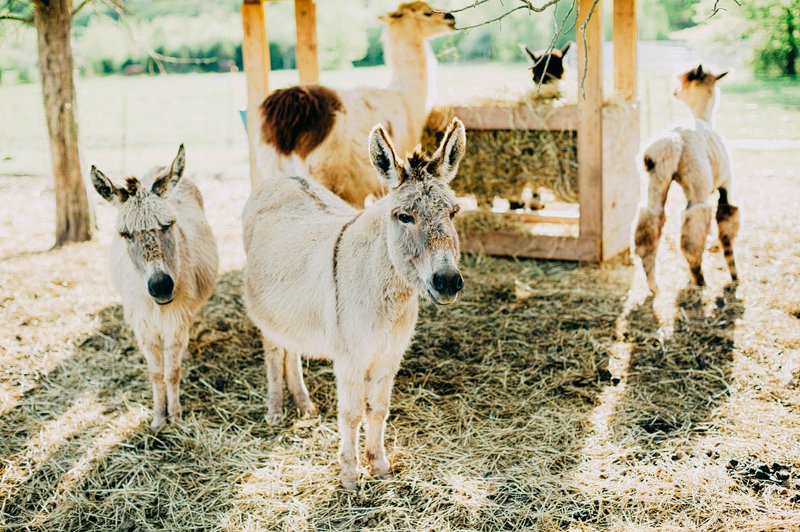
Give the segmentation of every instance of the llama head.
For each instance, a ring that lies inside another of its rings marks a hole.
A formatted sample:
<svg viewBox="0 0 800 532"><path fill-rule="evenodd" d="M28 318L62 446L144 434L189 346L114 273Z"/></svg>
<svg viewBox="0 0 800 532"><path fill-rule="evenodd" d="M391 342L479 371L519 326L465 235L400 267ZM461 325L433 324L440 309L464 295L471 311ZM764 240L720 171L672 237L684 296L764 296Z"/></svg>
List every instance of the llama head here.
<svg viewBox="0 0 800 532"><path fill-rule="evenodd" d="M464 284L458 268L459 242L453 219L459 208L455 195L449 185L466 150L466 138L464 124L455 117L449 125L436 152L430 157L418 147L406 160L399 160L389 137L381 125L375 126L370 134L369 151L372 164L390 191L386 200L389 204L387 243L392 263L404 280L438 304L452 304Z"/></svg>
<svg viewBox="0 0 800 532"><path fill-rule="evenodd" d="M548 54L548 50L540 50L536 52L531 51L528 47L524 47L526 52L532 60L533 64L530 68L534 83L539 84L557 83L563 76L565 72L564 57L572 44L569 42L559 49L554 47Z"/></svg>
<svg viewBox="0 0 800 532"><path fill-rule="evenodd" d="M175 234L179 229L175 227L176 213L168 198L177 185L182 176L185 164L185 150L182 144L175 158L169 167L156 167L140 180L135 177L128 177L124 187L118 187L94 165L91 169L91 178L95 189L104 198L118 208L116 223L117 237L124 242L129 256L142 282L146 283L147 291L157 304L163 305L171 302L174 294L176 273L178 269L179 256Z"/></svg>
<svg viewBox="0 0 800 532"><path fill-rule="evenodd" d="M716 102L718 91L716 85L717 81L728 74L728 70L717 73L712 73L699 64L698 66L682 73L678 76L676 88L674 92L675 97L684 102L693 112L697 117L708 119L713 112Z"/></svg>
<svg viewBox="0 0 800 532"><path fill-rule="evenodd" d="M425 40L452 32L455 26L455 18L452 14L434 10L427 3L420 1L401 4L394 12L389 13L379 18L386 23L390 31L397 31L402 35L408 38L416 37L421 40Z"/></svg>

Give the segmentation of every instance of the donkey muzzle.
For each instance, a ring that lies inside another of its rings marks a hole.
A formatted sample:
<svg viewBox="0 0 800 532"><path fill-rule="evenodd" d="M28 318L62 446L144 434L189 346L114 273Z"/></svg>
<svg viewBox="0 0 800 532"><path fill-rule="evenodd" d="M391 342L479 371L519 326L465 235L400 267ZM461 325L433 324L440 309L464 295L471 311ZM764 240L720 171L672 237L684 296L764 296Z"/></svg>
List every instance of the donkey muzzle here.
<svg viewBox="0 0 800 532"><path fill-rule="evenodd" d="M173 298L174 281L167 273L159 272L151 276L147 284L149 294L153 297L157 304L162 305L170 303Z"/></svg>
<svg viewBox="0 0 800 532"><path fill-rule="evenodd" d="M463 289L464 285L463 278L458 270L450 270L448 271L434 273L432 280L432 294L434 301L440 304L446 304L454 301L459 291Z"/></svg>

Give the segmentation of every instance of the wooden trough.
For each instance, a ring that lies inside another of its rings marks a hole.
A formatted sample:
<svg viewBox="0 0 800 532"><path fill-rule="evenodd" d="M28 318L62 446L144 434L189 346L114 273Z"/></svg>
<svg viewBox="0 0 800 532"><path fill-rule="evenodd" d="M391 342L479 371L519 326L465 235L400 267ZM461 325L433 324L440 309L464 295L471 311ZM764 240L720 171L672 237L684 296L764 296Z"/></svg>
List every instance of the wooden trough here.
<svg viewBox="0 0 800 532"><path fill-rule="evenodd" d="M591 18L587 21L593 6L591 2L580 2L578 8L578 101L576 105L554 108L544 119L524 104L512 106L474 106L449 108L470 130L512 130L517 129L577 131L577 176L579 215L551 213L505 214L527 224L545 223L578 224L577 236L554 236L515 231L469 231L462 239L462 248L467 251L498 255L598 262L608 259L628 249L631 223L634 217L639 193L639 182L635 158L639 144L639 116L636 79L637 43L636 0L614 0L613 33L614 73L614 97L610 105L603 105L603 55L601 3L595 4ZM258 107L268 94L269 51L262 0L245 0L241 8L244 32L243 57L248 89L248 125L252 173L254 169L254 144L256 140ZM297 62L301 83L317 83L319 75L317 49L315 4L313 0L295 0L297 43Z"/></svg>

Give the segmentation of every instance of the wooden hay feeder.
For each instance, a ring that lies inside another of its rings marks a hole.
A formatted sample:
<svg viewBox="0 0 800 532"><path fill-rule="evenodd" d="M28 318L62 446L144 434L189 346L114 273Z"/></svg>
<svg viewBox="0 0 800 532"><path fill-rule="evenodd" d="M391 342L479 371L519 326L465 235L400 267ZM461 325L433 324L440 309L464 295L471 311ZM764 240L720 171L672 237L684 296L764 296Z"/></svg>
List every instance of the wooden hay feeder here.
<svg viewBox="0 0 800 532"><path fill-rule="evenodd" d="M614 97L611 103L603 105L603 53L601 3L596 4L590 20L583 26L593 6L591 2L580 2L578 16L578 80L583 80L576 105L553 108L543 113L526 105L454 107L447 110L463 120L469 130L479 131L546 130L556 132L575 132L577 157L577 209L572 213L504 213L507 222L496 228L466 226L462 228L462 250L498 255L596 262L607 260L629 248L631 223L634 217L639 194L639 181L635 158L639 145L639 112L636 97L637 43L636 0L614 0L613 35L614 65ZM243 56L248 88L248 128L251 146L251 173L254 165L253 152L254 132L258 132L257 109L268 93L269 53L262 0L245 0L242 6L244 35ZM318 79L315 3L311 0L295 0L297 35L297 61L301 83L316 83ZM536 234L535 225L543 223L569 225L574 229L562 235Z"/></svg>

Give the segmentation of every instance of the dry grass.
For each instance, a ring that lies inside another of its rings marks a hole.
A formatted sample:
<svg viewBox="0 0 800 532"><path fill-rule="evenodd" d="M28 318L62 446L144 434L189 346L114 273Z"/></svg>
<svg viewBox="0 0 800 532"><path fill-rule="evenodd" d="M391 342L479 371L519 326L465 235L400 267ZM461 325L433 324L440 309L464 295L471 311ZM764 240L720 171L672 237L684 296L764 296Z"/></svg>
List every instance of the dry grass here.
<svg viewBox="0 0 800 532"><path fill-rule="evenodd" d="M220 244L224 270L213 298L194 328L183 384L184 422L154 435L146 428L151 396L146 371L107 278L106 253L113 212L105 206L98 211L102 233L97 241L49 252L52 193L43 178L0 179L0 202L27 207L0 219L1 330L0 366L0 526L10 529L73 530L313 529L446 530L546 529L797 529L800 525L800 405L797 372L800 368L800 227L796 224L797 156L736 154L740 178L735 189L747 219L738 253L743 281L738 290L728 288L719 251L706 262L707 290L684 288L689 278L674 246L676 198L658 273L665 291L655 300L643 300L643 276L622 259L601 267L550 261L519 261L465 256L466 293L459 304L441 310L424 304L417 335L398 377L386 439L396 474L390 481L365 480L358 494L337 488L335 394L330 366L320 361L306 364L307 384L322 414L316 419L298 419L293 412L279 425L266 424L266 381L259 338L242 309L238 213L249 188L245 175L198 178Z"/></svg>

